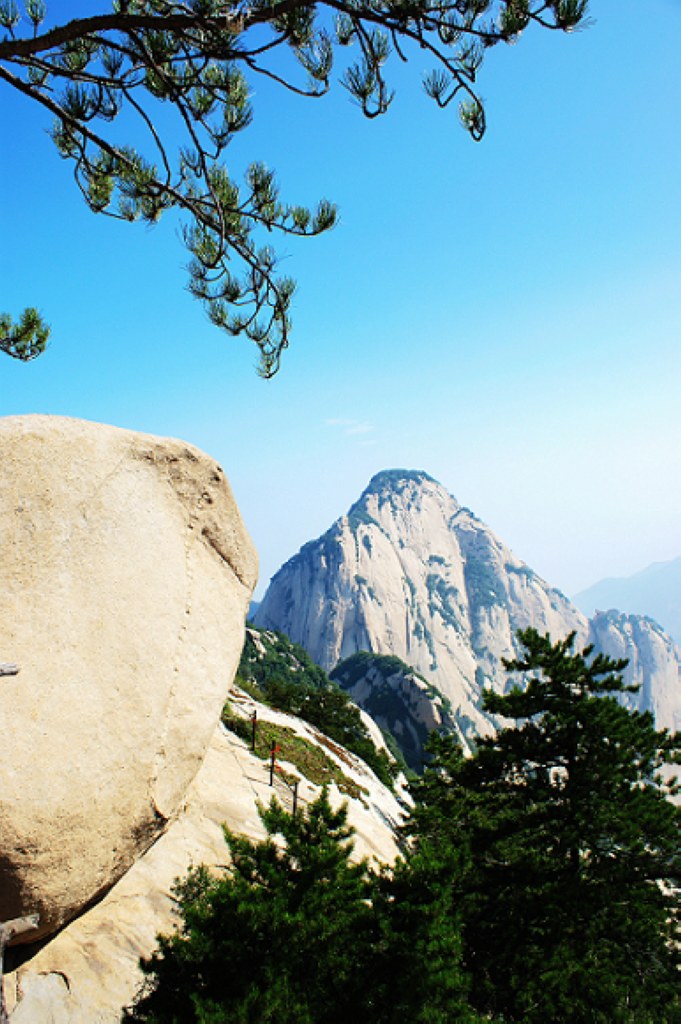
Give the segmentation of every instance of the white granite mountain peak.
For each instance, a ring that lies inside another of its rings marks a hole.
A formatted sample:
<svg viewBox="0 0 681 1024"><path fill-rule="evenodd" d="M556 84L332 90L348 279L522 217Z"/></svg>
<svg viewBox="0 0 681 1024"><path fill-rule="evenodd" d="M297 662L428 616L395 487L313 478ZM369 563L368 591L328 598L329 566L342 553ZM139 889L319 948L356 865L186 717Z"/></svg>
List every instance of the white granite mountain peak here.
<svg viewBox="0 0 681 1024"><path fill-rule="evenodd" d="M590 620L558 590L550 586L522 561L470 510L460 505L439 483L423 471L389 470L375 475L356 503L319 538L308 543L276 573L255 615L256 625L279 629L305 648L313 659L328 670L358 650L397 655L448 698L463 734L489 730L490 722L480 706L484 687L505 690L509 680L501 659L513 657L517 649L516 631L531 626L558 639L574 631L578 648L592 642L608 655L630 658L627 680L642 687L632 701L655 712L659 727L681 728L681 652L658 625L646 617L609 613Z"/></svg>

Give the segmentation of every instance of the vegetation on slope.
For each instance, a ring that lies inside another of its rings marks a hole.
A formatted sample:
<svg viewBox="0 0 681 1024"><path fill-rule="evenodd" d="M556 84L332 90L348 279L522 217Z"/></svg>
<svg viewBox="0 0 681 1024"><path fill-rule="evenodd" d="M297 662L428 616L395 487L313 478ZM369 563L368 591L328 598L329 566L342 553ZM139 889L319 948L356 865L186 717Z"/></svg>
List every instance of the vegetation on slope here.
<svg viewBox="0 0 681 1024"><path fill-rule="evenodd" d="M148 984L124 1019L129 1024L345 1024L350 1019L365 1024L679 1024L679 825L678 786L669 781L668 766L681 763L681 738L655 729L651 714L626 710L615 697L625 689L620 675L625 663L573 651L573 636L556 644L530 629L520 635L525 654L506 668L524 674L526 682L503 696L487 691L488 709L512 724L483 739L467 759L450 736L434 738L434 760L414 789L416 806L403 831L411 838L402 859L389 870L371 871L365 863L353 863L345 812L332 810L325 792L295 819L275 805L262 812L269 838L258 844L226 833L233 865L216 877L195 869L178 889L180 927L144 965Z"/></svg>
<svg viewBox="0 0 681 1024"><path fill-rule="evenodd" d="M365 861L353 864L351 836L345 809L333 810L324 790L318 799L294 818L275 803L261 813L269 837L259 844L226 831L232 865L230 871L216 877L198 867L176 888L181 925L175 935L160 938L158 951L142 964L148 983L124 1019L126 1024L344 1024L452 1024L456 1021L472 1024L480 1019L466 1007L465 985L457 939L445 931L441 936L427 899L414 894L408 904L394 898L404 887L404 870L373 872Z"/></svg>
<svg viewBox="0 0 681 1024"><path fill-rule="evenodd" d="M395 655L383 655L365 651L359 651L340 662L330 673L330 678L350 694L363 679L368 678L368 693L365 691L360 703L382 729L387 745L402 767L408 777L421 773L429 757L426 748L433 722L425 722L422 718L424 694L436 718L440 717L441 725L437 727L446 730L455 728L450 701L416 671Z"/></svg>
<svg viewBox="0 0 681 1024"><path fill-rule="evenodd" d="M363 791L359 785L348 777L331 757L327 755L319 745L311 742L291 728L270 722L260 721L255 732L255 745L254 754L264 760L269 760L274 744L277 764L281 761L294 765L307 780L315 785L324 786L334 782L340 791L353 798L359 798ZM222 720L226 727L250 744L254 728L249 720L233 715L226 709L223 713ZM284 777L290 785L294 780L284 773Z"/></svg>
<svg viewBox="0 0 681 1024"><path fill-rule="evenodd" d="M256 629L248 626L236 683L257 699L276 709L291 713L313 725L328 737L345 747L364 761L384 784L391 787L398 770L385 751L376 748L356 706L337 684L331 681L325 672L311 660L303 648L289 640L284 634Z"/></svg>

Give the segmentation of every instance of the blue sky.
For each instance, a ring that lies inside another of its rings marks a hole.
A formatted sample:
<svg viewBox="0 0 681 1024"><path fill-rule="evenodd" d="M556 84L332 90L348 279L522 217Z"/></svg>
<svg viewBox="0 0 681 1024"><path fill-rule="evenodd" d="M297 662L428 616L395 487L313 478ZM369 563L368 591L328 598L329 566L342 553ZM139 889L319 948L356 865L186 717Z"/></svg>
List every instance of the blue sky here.
<svg viewBox="0 0 681 1024"><path fill-rule="evenodd" d="M41 412L81 417L188 440L214 455L225 468L261 557L261 591L281 563L347 509L376 470L400 466L425 469L482 518L535 570L570 594L607 575L625 575L681 553L681 344L681 134L680 2L621 0L592 0L592 26L569 37L536 32L489 54L479 82L488 111L488 133L481 144L471 143L452 112L439 112L421 90L422 56L391 69L397 96L387 117L367 122L340 87L319 102L290 97L262 80L255 85L255 122L228 153L232 168L261 158L275 168L286 200L312 204L325 195L340 205L340 225L323 239L281 243L286 271L298 280L292 344L274 381L258 379L249 344L221 337L186 291L185 257L176 222L128 226L88 213L46 134L50 121L21 97L2 94L0 178L3 199L0 309L12 311L37 303L54 327L49 351L29 366L0 359L0 415Z"/></svg>

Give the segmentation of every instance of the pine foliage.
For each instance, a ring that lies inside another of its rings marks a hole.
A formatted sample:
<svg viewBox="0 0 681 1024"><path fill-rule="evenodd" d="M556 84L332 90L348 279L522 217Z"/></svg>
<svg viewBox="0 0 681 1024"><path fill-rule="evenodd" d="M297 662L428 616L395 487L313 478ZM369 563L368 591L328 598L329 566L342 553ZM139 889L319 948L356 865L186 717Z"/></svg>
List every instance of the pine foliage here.
<svg viewBox="0 0 681 1024"><path fill-rule="evenodd" d="M50 329L44 322L39 312L35 308L29 307L24 310L16 324L8 314L0 314L0 350L13 358L26 362L35 358L45 350L50 333Z"/></svg>
<svg viewBox="0 0 681 1024"><path fill-rule="evenodd" d="M416 791L418 804L409 828L423 850L454 851L460 863L451 874L451 901L463 924L464 964L472 979L471 1000L478 1010L525 1024L648 1024L678 1021L680 810L674 798L679 792L668 767L679 760L679 737L655 729L651 714L628 711L616 698L626 689L619 674L627 663L573 651L574 636L558 644L530 629L520 635L526 654L506 667L526 675L526 685L513 687L506 695L486 693L485 709L512 722L492 737L479 740L473 757L466 758L450 739L436 738L436 759Z"/></svg>
<svg viewBox="0 0 681 1024"><path fill-rule="evenodd" d="M332 810L325 790L303 813L293 817L274 802L260 813L269 837L259 844L225 831L232 867L216 877L200 867L176 888L181 924L177 934L160 938L158 951L142 965L147 977L146 987L124 1017L125 1024L349 1024L473 1024L479 1020L467 1005L457 934L443 916L439 896L416 891L402 868L395 872L374 872L365 861L352 861L352 831L347 825L347 809Z"/></svg>
<svg viewBox="0 0 681 1024"><path fill-rule="evenodd" d="M295 818L273 803L262 815L269 837L259 844L226 832L232 867L216 876L198 868L177 888L180 930L160 940L158 951L144 965L148 985L124 1018L127 1024L348 1024L679 1024L679 790L670 772L680 761L679 737L655 729L651 715L628 710L616 699L625 689L620 673L625 664L591 652L575 653L573 635L558 644L530 629L520 635L525 653L506 667L525 678L503 695L487 693L486 707L509 722L493 736L481 739L467 758L451 738L434 735L434 759L414 789L416 806L406 825L404 854L392 868L372 869L351 859L351 835L345 810L332 810L326 792Z"/></svg>
<svg viewBox="0 0 681 1024"><path fill-rule="evenodd" d="M318 236L336 222L335 206L323 198L313 210L283 200L273 171L261 162L252 162L241 181L231 175L224 161L227 147L251 124L253 84L261 76L302 97L319 98L329 91L334 64L341 50L339 79L368 118L386 113L392 99L386 69L392 54L405 61L410 52L427 56L434 67L425 77L425 90L441 108L457 102L461 121L475 140L485 133L485 115L475 82L486 51L500 42L513 43L531 23L549 30L571 31L586 20L587 0L326 0L312 5L305 0L115 0L110 7L100 0L87 15L58 24L45 0L0 0L0 81L40 105L53 119L52 137L61 155L72 164L78 187L91 211L152 225L171 209L184 215L184 238L189 254L189 289L206 307L210 321L230 335L244 335L258 347L260 374L272 377L289 342L293 280L279 273L272 235ZM146 140L134 147L119 136ZM122 133L113 126L119 119L125 126Z"/></svg>
<svg viewBox="0 0 681 1024"><path fill-rule="evenodd" d="M180 933L161 940L159 952L143 966L149 977L149 988L124 1019L131 1024L186 1024L225 1021L248 1024L346 1024L356 1006L360 981L364 976L363 958L373 939L373 918L370 901L372 877L365 862L350 862L351 845L345 810L333 811L325 792L305 813L294 818L274 802L261 815L268 832L267 840L258 844L225 832L233 863L229 872L213 878L202 868L192 872L177 892L183 923Z"/></svg>

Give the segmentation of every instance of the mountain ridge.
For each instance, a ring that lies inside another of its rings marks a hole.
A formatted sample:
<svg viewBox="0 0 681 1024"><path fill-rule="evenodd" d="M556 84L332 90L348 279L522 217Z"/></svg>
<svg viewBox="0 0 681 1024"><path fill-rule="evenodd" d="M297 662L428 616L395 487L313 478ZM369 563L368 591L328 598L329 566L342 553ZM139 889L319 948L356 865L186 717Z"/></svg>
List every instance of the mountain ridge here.
<svg viewBox="0 0 681 1024"><path fill-rule="evenodd" d="M274 575L254 618L256 625L281 630L306 649L312 658L328 671L359 650L396 655L420 674L451 702L457 722L464 736L489 732L494 723L481 707L484 688L503 692L508 684L502 661L517 655L516 631L531 626L558 639L574 631L578 648L593 642L606 654L630 657L627 682L641 685L639 707L650 706L661 725L681 726L681 653L656 624L636 616L598 616L593 623L559 591L522 562L472 511L464 507L432 477L421 470L384 470L374 476L355 503L320 537L307 543Z"/></svg>

